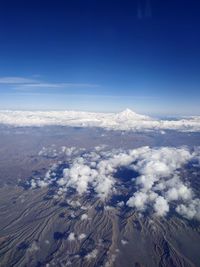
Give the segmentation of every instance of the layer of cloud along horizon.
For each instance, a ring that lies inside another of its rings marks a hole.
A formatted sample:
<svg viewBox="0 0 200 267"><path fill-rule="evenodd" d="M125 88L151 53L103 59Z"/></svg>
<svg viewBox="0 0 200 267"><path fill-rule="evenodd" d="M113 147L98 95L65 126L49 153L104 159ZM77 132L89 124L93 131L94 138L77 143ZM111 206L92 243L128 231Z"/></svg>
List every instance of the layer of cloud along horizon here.
<svg viewBox="0 0 200 267"><path fill-rule="evenodd" d="M195 132L200 132L200 117L198 116L189 117L175 120L160 120L152 118L144 115L138 114L129 109L127 109L119 113L98 113L75 111L8 111L0 111L0 124L15 126L46 126L51 125L87 127L98 127L107 129L118 130L146 131L147 130L171 130Z"/></svg>

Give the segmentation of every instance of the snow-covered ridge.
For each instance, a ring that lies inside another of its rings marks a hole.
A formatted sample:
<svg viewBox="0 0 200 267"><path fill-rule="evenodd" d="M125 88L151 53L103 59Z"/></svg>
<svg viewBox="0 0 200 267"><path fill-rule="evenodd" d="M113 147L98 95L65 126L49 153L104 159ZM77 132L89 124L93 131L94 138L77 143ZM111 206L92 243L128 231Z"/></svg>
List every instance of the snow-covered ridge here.
<svg viewBox="0 0 200 267"><path fill-rule="evenodd" d="M127 108L123 111L115 115L115 119L118 121L124 121L122 120L128 121L132 121L130 120L134 121L147 120L151 120L151 118L145 115L138 114Z"/></svg>
<svg viewBox="0 0 200 267"><path fill-rule="evenodd" d="M14 111L6 110L0 111L0 124L10 125L15 126L42 126L55 125L66 126L89 127L99 127L108 129L119 130L131 130L135 131L156 130L167 130L167 129L183 131L193 131L200 132L200 116L186 118L178 120L160 120L156 119L143 115L138 114L129 109L127 109L119 113L95 113L91 112L71 111Z"/></svg>

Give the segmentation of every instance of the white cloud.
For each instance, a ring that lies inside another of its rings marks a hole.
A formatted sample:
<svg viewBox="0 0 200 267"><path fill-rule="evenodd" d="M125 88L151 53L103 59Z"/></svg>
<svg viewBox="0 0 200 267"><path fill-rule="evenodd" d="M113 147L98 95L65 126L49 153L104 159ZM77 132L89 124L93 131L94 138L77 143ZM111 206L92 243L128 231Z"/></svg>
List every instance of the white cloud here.
<svg viewBox="0 0 200 267"><path fill-rule="evenodd" d="M70 147L62 146L62 152L68 157L70 157L77 152L77 148L75 147Z"/></svg>
<svg viewBox="0 0 200 267"><path fill-rule="evenodd" d="M42 180L38 180L38 181L37 185L42 188L43 187L47 187L48 186L48 182L46 182Z"/></svg>
<svg viewBox="0 0 200 267"><path fill-rule="evenodd" d="M128 109L118 114L112 113L95 113L89 112L67 111L0 111L0 123L15 126L34 126L57 125L68 126L91 127L98 127L115 130L125 130L140 131L159 130L162 134L166 130L186 131L187 132L193 131L200 132L200 116L192 117L176 120L159 120L151 118L147 116L138 114Z"/></svg>
<svg viewBox="0 0 200 267"><path fill-rule="evenodd" d="M126 204L130 207L134 207L138 210L143 210L145 209L145 205L147 201L148 197L146 193L140 192L136 192L133 197L130 197Z"/></svg>
<svg viewBox="0 0 200 267"><path fill-rule="evenodd" d="M179 214L188 219L192 219L194 218L200 220L200 199L193 199L193 200L186 204L181 204L176 207L176 210Z"/></svg>
<svg viewBox="0 0 200 267"><path fill-rule="evenodd" d="M54 88L83 88L92 88L99 87L99 85L98 84L86 83L69 83L71 82L57 83L46 82L36 79L29 78L25 77L10 76L6 77L0 77L0 84L9 85L16 85L15 88L15 89L24 91L25 90L35 89L39 88L40 89L45 88L49 89Z"/></svg>
<svg viewBox="0 0 200 267"><path fill-rule="evenodd" d="M50 244L50 241L49 240L45 240L45 244L48 245Z"/></svg>
<svg viewBox="0 0 200 267"><path fill-rule="evenodd" d="M133 166L134 169L138 171L141 175L135 179L135 183L139 188L127 202L127 206L136 208L139 211L145 211L149 206L153 207L155 213L159 216L165 216L168 212L170 208L170 202L173 201L191 202L193 195L192 188L182 182L180 178L178 169L194 157L196 156L185 148L170 148L166 147L164 148L156 149L142 148L132 152L135 154L138 153L139 159L136 165ZM179 213L181 213L181 209L178 208ZM182 209L182 215L183 213L183 207Z"/></svg>
<svg viewBox="0 0 200 267"><path fill-rule="evenodd" d="M81 240L86 238L86 234L83 233L78 236L78 240Z"/></svg>
<svg viewBox="0 0 200 267"><path fill-rule="evenodd" d="M86 214L82 214L81 216L81 220L87 220L88 219L88 215Z"/></svg>
<svg viewBox="0 0 200 267"><path fill-rule="evenodd" d="M166 198L169 200L174 201L172 200L177 200L181 199L184 200L191 199L192 197L192 190L185 185L180 183L178 186L179 187L173 187L168 190L166 194Z"/></svg>
<svg viewBox="0 0 200 267"><path fill-rule="evenodd" d="M121 201L117 203L117 206L122 207L125 205L124 201Z"/></svg>
<svg viewBox="0 0 200 267"><path fill-rule="evenodd" d="M71 232L68 237L69 242L70 241L74 241L75 239L75 234L72 232Z"/></svg>
<svg viewBox="0 0 200 267"><path fill-rule="evenodd" d="M121 241L122 245L124 245L128 244L128 241L127 241L123 239Z"/></svg>
<svg viewBox="0 0 200 267"><path fill-rule="evenodd" d="M56 145L52 145L48 147L42 147L42 149L38 152L38 156L44 156L44 157L48 156L53 157L57 157L59 153L57 150L58 149L54 146Z"/></svg>
<svg viewBox="0 0 200 267"><path fill-rule="evenodd" d="M85 87L89 88L98 87L100 86L96 84L86 83L55 83L39 82L39 80L36 84L36 82L32 83L34 82L27 82L27 84L23 86L25 87L46 88L64 88ZM25 79L24 77L24 80L30 81L29 79ZM19 81L18 83L20 83Z"/></svg>
<svg viewBox="0 0 200 267"><path fill-rule="evenodd" d="M0 84L27 84L32 83L32 84L37 82L38 81L33 79L22 77L0 77Z"/></svg>
<svg viewBox="0 0 200 267"><path fill-rule="evenodd" d="M112 267L116 259L117 255L116 254L112 254L107 257L109 257L107 263L106 261L105 267Z"/></svg>
<svg viewBox="0 0 200 267"><path fill-rule="evenodd" d="M38 242L34 241L33 241L31 245L28 249L27 252L32 253L36 252L36 251L40 250L40 248L38 244Z"/></svg>
<svg viewBox="0 0 200 267"><path fill-rule="evenodd" d="M107 205L105 207L104 205L104 210L109 211L115 210L114 209L114 207Z"/></svg>
<svg viewBox="0 0 200 267"><path fill-rule="evenodd" d="M182 179L181 172L186 164L192 160L198 160L200 153L200 149L196 148L194 152L190 151L185 147L178 148L170 147L152 148L145 146L137 149L127 150L116 149L107 151L101 150L81 153L81 156L76 155L70 159L69 167L63 169L63 173L62 177L56 177L56 169L57 165L53 165L51 169L46 174L44 178L36 178L31 180L30 184L32 188L47 186L56 182L58 186L56 197L61 197L66 193L69 188L74 188L79 195L82 195L93 192L103 201L110 198L116 192L120 195L119 188L116 184L116 180L123 185L123 181L120 181L115 178L115 174L120 168L124 167L137 172L139 176L132 178L133 188L133 193L131 186L127 193L131 196L126 203L130 207L141 213L147 210L158 216L165 216L172 208L181 215L188 218L199 218L199 199L196 197L190 184ZM81 203L77 201L68 201L68 204L75 207L81 207ZM82 214L81 220L89 218L87 214ZM104 205L105 209L113 208L112 206ZM123 201L115 206L120 206L125 204Z"/></svg>
<svg viewBox="0 0 200 267"><path fill-rule="evenodd" d="M168 213L169 209L169 206L167 201L164 197L160 196L158 196L155 201L154 208L156 215L160 216L164 216Z"/></svg>
<svg viewBox="0 0 200 267"><path fill-rule="evenodd" d="M98 250L96 249L93 250L84 257L88 260L95 259L96 258L98 254Z"/></svg>

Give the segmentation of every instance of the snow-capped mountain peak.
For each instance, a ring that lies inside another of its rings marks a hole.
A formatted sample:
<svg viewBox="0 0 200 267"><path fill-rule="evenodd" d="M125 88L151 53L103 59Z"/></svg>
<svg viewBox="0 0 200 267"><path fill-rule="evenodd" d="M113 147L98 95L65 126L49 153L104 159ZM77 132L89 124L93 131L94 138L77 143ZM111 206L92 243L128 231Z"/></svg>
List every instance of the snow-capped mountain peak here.
<svg viewBox="0 0 200 267"><path fill-rule="evenodd" d="M150 118L150 117L143 115L135 113L135 112L128 108L127 108L121 112L117 114L116 115L116 119L119 120L149 120Z"/></svg>

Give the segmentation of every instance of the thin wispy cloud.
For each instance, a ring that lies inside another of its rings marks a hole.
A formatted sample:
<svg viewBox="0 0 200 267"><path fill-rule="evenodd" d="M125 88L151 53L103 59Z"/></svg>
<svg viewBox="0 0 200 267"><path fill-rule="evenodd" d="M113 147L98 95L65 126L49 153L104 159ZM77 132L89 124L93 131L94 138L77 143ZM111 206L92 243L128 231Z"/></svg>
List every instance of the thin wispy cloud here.
<svg viewBox="0 0 200 267"><path fill-rule="evenodd" d="M95 88L100 86L98 84L88 83L81 83L63 82L64 83L42 81L37 79L32 79L24 77L0 77L0 85L4 85L11 86L11 88L20 91L29 91L33 89L52 89L56 88L60 89L69 88Z"/></svg>
<svg viewBox="0 0 200 267"><path fill-rule="evenodd" d="M9 85L12 84L10 85L15 84L31 84L29 83L33 84L38 82L37 80L23 77L0 77L0 84L5 84Z"/></svg>
<svg viewBox="0 0 200 267"><path fill-rule="evenodd" d="M18 86L14 88L16 89L21 90L27 89L38 88L70 88L79 88L84 87L91 88L98 87L100 86L96 84L84 83L52 83L38 82L40 83L34 83L26 84L16 85Z"/></svg>

